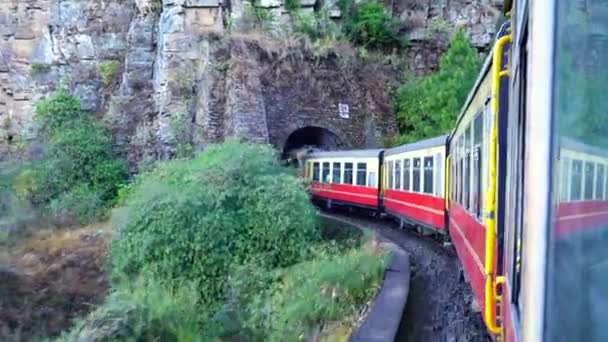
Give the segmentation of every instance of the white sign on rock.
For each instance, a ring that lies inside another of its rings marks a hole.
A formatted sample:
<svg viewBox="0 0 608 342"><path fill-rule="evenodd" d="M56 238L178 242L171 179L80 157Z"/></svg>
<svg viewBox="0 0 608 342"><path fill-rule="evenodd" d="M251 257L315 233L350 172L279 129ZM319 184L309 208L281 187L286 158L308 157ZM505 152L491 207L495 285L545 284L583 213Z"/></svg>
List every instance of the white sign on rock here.
<svg viewBox="0 0 608 342"><path fill-rule="evenodd" d="M338 106L339 116L342 118L348 119L349 117L349 105L344 103L339 103Z"/></svg>

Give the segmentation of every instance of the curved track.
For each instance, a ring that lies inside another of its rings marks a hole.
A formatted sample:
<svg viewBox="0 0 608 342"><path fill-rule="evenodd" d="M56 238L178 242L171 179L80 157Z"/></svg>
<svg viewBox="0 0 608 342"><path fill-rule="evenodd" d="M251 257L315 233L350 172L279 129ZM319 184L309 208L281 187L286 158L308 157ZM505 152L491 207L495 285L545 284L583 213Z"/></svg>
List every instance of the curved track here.
<svg viewBox="0 0 608 342"><path fill-rule="evenodd" d="M462 274L460 262L452 247L445 247L433 238L421 236L409 229L399 229L392 220L386 219L370 218L368 214L342 211L322 211L320 215L363 228L375 231L380 237L393 243L410 254L411 274L408 300L396 341L444 341L448 342L473 341L490 341L479 312L474 309L472 290Z"/></svg>

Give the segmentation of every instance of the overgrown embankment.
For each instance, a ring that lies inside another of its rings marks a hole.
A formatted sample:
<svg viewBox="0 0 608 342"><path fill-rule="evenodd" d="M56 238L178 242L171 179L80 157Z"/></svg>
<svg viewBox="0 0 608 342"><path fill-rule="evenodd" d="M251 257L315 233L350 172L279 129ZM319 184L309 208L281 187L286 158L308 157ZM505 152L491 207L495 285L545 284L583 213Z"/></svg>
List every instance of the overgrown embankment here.
<svg viewBox="0 0 608 342"><path fill-rule="evenodd" d="M193 341L245 339L255 341L282 341L306 338L318 341L346 338L357 324L363 310L373 298L382 280L387 260L387 251L360 233L337 230L318 220L303 185L291 169L282 166L272 147L230 140L223 144L210 146L198 157L160 163L150 171L137 176L129 186L123 188L115 201L120 207L113 211L110 230L97 234L91 229L70 229L46 233L33 233L30 238L14 241L19 244L3 262L10 268L13 284L2 289L9 294L19 294L19 300L3 303L10 316L2 318L7 338L22 339L53 336L63 331L59 341L121 341L158 339L162 340ZM47 319L48 307L52 308L54 320ZM109 297L102 299L110 281ZM99 307L88 306L103 301ZM91 311L86 317L77 317Z"/></svg>

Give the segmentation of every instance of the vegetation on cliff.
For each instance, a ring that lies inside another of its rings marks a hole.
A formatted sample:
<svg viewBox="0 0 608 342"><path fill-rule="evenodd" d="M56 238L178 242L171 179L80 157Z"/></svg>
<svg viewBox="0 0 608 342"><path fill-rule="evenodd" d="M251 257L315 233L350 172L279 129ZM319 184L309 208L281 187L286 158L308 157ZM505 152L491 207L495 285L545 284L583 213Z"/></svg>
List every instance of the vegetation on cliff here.
<svg viewBox="0 0 608 342"><path fill-rule="evenodd" d="M126 164L115 156L112 149L111 133L92 114L82 110L78 99L68 94L66 90L62 89L37 104L35 118L40 128L41 138L46 145L40 157L29 163L15 179L15 191L18 197L58 217L76 217L82 222L89 222L99 217L111 205L119 187L126 179Z"/></svg>
<svg viewBox="0 0 608 342"><path fill-rule="evenodd" d="M467 96L477 77L481 64L478 54L465 35L463 31L457 31L450 43L449 47L440 60L439 67L437 71L425 77L412 80L402 85L399 89L395 101L395 108L399 127L400 135L389 138L386 145L397 145L435 136L447 133L453 126L461 108Z"/></svg>

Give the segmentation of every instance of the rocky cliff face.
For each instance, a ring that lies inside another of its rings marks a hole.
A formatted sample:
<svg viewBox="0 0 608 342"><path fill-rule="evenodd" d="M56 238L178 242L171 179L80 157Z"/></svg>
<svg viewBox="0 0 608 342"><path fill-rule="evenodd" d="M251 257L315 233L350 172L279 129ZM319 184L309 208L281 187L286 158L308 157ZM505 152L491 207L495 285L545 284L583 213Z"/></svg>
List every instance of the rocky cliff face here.
<svg viewBox="0 0 608 342"><path fill-rule="evenodd" d="M35 135L32 121L34 102L63 83L82 100L83 106L107 120L113 129L118 149L126 154L133 164L145 158L164 158L176 153L186 145L198 148L229 136L238 136L257 141L272 143L280 147L289 131L304 125L321 126L341 132L351 147L378 146L380 137L395 132L396 126L391 111L389 85L396 85L401 73L386 61L365 61L351 53L332 51L319 54L301 40L287 38L271 39L249 30L251 8L273 14L277 19L273 33L280 36L289 18L282 0L259 0L254 7L245 0L4 0L0 4L0 160L19 148ZM386 5L407 24L412 45L408 53L410 68L419 74L434 68L447 41L435 37L457 25L464 27L480 49L487 48L493 36L498 13L490 0L394 0ZM338 103L349 103L351 110L349 121L339 121L336 115ZM300 1L304 11L313 12L321 7L320 0ZM329 2L331 18L339 20L339 11Z"/></svg>

